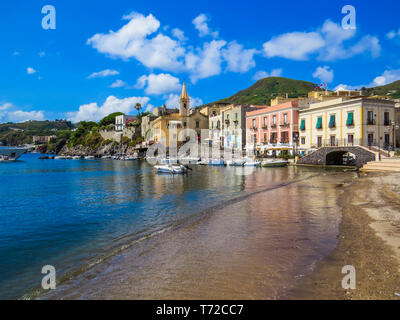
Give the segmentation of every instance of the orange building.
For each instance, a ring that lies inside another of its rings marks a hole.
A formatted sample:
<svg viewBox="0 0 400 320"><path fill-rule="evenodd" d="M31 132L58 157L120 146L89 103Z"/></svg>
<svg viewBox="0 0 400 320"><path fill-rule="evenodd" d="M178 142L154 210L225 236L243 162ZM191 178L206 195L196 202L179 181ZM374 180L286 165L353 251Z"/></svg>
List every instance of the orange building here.
<svg viewBox="0 0 400 320"><path fill-rule="evenodd" d="M299 130L298 126L299 118L299 104L297 99L274 106L266 106L264 108L254 111L246 112L247 146L265 150L292 149L298 138Z"/></svg>

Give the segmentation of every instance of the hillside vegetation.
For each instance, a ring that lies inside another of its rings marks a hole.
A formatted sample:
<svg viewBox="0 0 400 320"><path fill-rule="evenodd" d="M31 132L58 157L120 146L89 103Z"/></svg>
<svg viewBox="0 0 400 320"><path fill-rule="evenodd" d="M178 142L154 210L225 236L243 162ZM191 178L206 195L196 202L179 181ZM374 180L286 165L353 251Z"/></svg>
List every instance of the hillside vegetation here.
<svg viewBox="0 0 400 320"><path fill-rule="evenodd" d="M211 103L209 104L220 103L252 105L269 105L271 99L287 93L290 98L296 98L300 96L306 96L308 92L312 91L314 88L314 84L310 82L298 80L289 79L281 77L269 77L260 80L250 87L237 93L230 97Z"/></svg>

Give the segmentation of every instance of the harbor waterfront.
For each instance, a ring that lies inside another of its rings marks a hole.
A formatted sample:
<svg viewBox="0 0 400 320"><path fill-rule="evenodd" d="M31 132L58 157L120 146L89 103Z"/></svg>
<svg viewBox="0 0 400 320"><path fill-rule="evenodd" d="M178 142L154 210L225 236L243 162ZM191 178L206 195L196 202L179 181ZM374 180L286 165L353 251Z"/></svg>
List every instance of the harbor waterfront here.
<svg viewBox="0 0 400 320"><path fill-rule="evenodd" d="M192 170L186 175L160 175L145 161L87 160L38 160L39 155L25 154L19 161L0 166L0 177L8 184L1 184L0 265L0 298L89 299L150 299L274 299L287 297L336 247L342 213L338 200L345 186L358 179L357 173L296 167L268 168L192 166ZM39 289L42 277L41 270L44 265L53 265L57 271L58 289L48 292Z"/></svg>

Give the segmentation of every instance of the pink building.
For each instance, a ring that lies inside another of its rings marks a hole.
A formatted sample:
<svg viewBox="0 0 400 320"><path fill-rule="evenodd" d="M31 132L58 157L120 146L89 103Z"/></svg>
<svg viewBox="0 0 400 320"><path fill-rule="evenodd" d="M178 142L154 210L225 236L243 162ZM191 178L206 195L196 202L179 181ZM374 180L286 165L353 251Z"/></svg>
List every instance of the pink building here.
<svg viewBox="0 0 400 320"><path fill-rule="evenodd" d="M299 114L298 101L294 100L281 104L273 106L266 106L264 108L246 113L246 121L247 143L256 147L261 146L269 146L273 147L280 146L293 147L294 143L294 137L298 135L298 128Z"/></svg>

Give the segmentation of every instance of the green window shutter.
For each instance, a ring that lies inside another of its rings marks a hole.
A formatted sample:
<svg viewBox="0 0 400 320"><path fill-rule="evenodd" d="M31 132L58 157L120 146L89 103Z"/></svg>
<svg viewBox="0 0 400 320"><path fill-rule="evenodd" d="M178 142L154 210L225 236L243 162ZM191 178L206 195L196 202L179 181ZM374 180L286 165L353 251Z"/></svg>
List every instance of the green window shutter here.
<svg viewBox="0 0 400 320"><path fill-rule="evenodd" d="M322 117L319 117L317 121L316 129L317 128L318 129L322 129Z"/></svg>
<svg viewBox="0 0 400 320"><path fill-rule="evenodd" d="M354 114L355 113L351 112L347 114L349 115L348 116L346 124L348 126L352 126L354 123Z"/></svg>
<svg viewBox="0 0 400 320"><path fill-rule="evenodd" d="M301 123L300 130L305 130L305 120L303 120L305 119L301 120Z"/></svg>
<svg viewBox="0 0 400 320"><path fill-rule="evenodd" d="M335 126L335 115L331 115L329 124L329 128L334 128Z"/></svg>

